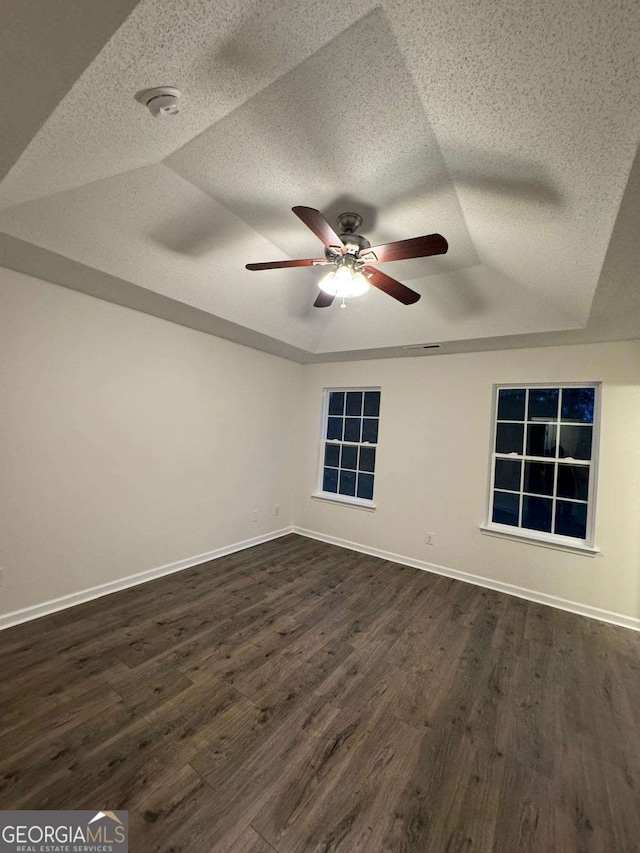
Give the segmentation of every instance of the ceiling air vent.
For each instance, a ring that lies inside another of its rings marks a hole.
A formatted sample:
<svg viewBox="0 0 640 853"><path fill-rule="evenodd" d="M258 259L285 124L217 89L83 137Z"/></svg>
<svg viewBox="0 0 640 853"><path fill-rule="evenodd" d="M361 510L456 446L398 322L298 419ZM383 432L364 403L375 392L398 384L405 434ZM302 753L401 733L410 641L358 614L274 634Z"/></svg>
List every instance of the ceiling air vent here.
<svg viewBox="0 0 640 853"><path fill-rule="evenodd" d="M412 345L404 346L403 349L414 354L422 354L428 351L434 351L440 349L440 344L420 344L416 345Z"/></svg>

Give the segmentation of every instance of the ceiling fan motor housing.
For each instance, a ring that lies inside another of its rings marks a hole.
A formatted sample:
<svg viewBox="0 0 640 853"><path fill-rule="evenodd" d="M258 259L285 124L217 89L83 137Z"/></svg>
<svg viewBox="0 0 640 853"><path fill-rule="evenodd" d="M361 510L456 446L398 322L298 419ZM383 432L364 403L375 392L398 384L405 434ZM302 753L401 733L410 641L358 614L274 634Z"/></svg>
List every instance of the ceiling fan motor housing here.
<svg viewBox="0 0 640 853"><path fill-rule="evenodd" d="M344 213L337 216L337 221L339 229L339 236L347 251L347 255L351 255L356 256L362 249L370 248L370 242L364 237L356 233L362 222L362 217L355 213ZM332 251L332 248L327 248L324 253L328 260L335 261L339 253Z"/></svg>

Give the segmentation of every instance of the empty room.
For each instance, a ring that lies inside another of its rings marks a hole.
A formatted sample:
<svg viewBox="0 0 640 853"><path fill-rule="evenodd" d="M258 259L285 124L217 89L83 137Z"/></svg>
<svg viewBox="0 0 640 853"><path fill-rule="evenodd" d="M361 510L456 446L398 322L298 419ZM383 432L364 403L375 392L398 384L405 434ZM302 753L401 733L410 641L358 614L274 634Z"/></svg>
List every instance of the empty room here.
<svg viewBox="0 0 640 853"><path fill-rule="evenodd" d="M3 0L0 42L3 117L0 127L0 852L36 853L638 853L640 837L640 5L625 0L302 2L291 0Z"/></svg>

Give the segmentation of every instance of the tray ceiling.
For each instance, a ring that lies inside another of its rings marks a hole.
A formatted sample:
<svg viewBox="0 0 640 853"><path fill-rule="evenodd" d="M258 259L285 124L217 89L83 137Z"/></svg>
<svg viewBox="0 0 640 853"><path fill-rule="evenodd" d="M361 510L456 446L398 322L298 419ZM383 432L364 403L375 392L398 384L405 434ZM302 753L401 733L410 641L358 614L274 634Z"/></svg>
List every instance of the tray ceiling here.
<svg viewBox="0 0 640 853"><path fill-rule="evenodd" d="M0 184L0 262L31 272L34 263L52 280L100 295L99 276L116 278L136 292L136 307L155 313L158 295L234 326L233 338L274 351L290 346L302 360L396 354L406 345L434 341L468 349L474 341L566 334L585 337L596 292L608 288L635 248L626 244L610 257L614 227L626 228L635 208L627 203L625 223L620 221L621 203L636 186L630 179L640 128L640 77L637 66L638 8L621 1L607 6L573 0L564 4L412 2L350 3L348 21L339 2L265 4L142 0L113 34L114 14L104 23L102 47L48 116L48 103L40 104L39 129L26 145L18 143L37 120L37 103L15 122L11 142L16 153ZM351 209L363 215L362 231L374 244L440 231L451 244L447 256L386 264L384 270L423 294L419 303L407 308L374 290L341 309L312 309L321 270L303 269L250 273L246 262L317 256L321 245L289 210L295 203L319 208L332 223L338 213ZM133 98L138 89L161 84L176 85L183 93L179 116L157 121ZM65 281L57 255L78 266ZM22 41L40 38L36 15ZM636 333L627 320L624 335Z"/></svg>

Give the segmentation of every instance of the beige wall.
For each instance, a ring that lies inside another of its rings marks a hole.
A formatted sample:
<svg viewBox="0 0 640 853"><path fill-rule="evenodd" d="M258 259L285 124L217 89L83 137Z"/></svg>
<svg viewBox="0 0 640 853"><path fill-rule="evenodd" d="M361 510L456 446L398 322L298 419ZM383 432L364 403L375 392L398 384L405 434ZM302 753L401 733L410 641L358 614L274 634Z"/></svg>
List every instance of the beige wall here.
<svg viewBox="0 0 640 853"><path fill-rule="evenodd" d="M318 365L305 367L304 402L301 427L301 472L296 519L302 528L434 564L633 617L640 616L640 343L630 342ZM601 445L595 545L603 552L595 558L487 536L478 529L486 519L492 392L493 383L603 381ZM309 496L315 490L320 409L323 386L382 386L382 403L375 494L377 509L374 513L312 500ZM425 545L425 532L434 532L434 545Z"/></svg>
<svg viewBox="0 0 640 853"><path fill-rule="evenodd" d="M1 614L197 555L286 526L292 523L290 431L289 415L295 406L302 366L14 272L0 269L0 565L4 570L0 596ZM250 521L253 509L259 509L259 522ZM281 507L280 517L273 515L276 503Z"/></svg>

